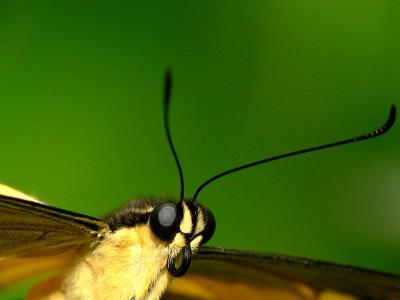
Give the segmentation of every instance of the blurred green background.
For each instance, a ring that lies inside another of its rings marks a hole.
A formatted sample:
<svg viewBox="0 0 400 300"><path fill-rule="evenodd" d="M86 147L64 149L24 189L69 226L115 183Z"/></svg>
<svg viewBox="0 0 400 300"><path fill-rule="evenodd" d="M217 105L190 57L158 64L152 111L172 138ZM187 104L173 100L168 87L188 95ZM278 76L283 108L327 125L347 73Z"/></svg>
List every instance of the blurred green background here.
<svg viewBox="0 0 400 300"><path fill-rule="evenodd" d="M163 77L166 67L173 68L174 78L171 126L176 146L185 172L187 197L191 195L201 182L218 172L242 163L310 146L350 137L376 128L385 122L391 103L400 104L400 34L400 1L324 1L148 1L144 3L129 1L0 1L0 154L1 160L0 181L36 195L52 205L95 216L102 216L137 195L179 195L178 174L165 139L162 122L162 96ZM210 245L274 252L339 262L400 273L400 122L388 135L373 140L276 162L233 175L210 186L201 195L201 201L216 214L217 231ZM3 299L23 293L20 288L13 288Z"/></svg>

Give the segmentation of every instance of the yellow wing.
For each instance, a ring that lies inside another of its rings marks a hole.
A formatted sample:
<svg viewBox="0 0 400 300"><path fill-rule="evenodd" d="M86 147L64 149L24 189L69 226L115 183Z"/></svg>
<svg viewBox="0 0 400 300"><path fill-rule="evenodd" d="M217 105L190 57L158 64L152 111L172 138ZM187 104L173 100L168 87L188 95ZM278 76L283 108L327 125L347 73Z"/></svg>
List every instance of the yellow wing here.
<svg viewBox="0 0 400 300"><path fill-rule="evenodd" d="M300 258L218 248L204 248L199 251L197 258L193 260L189 272L181 278L174 279L164 299L197 300L233 300L246 299L259 300L263 299L282 300L323 300L400 299L400 277L395 275L342 265Z"/></svg>
<svg viewBox="0 0 400 300"><path fill-rule="evenodd" d="M98 239L103 231L108 229L108 225L97 219L57 208L51 207L33 198L7 186L0 185L0 289L30 276L51 270L62 268L71 262L74 252L80 245L88 245Z"/></svg>

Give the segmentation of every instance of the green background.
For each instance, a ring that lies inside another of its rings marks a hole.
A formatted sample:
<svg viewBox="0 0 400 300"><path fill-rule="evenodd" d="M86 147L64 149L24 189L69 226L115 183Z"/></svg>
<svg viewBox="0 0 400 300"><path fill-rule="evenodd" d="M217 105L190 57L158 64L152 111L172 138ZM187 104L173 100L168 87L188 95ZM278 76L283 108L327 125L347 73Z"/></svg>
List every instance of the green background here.
<svg viewBox="0 0 400 300"><path fill-rule="evenodd" d="M150 195L179 195L178 175L165 139L162 122L162 91L164 70L170 66L174 74L171 126L176 146L185 172L187 197L204 180L218 172L242 163L310 146L350 137L376 128L385 122L391 103L400 104L400 34L400 1L318 1L148 1L144 3L129 1L0 1L0 181L37 196L52 205L95 216L102 216L135 196ZM400 273L400 123L386 136L373 140L276 162L233 175L210 186L201 195L199 200L213 211L217 219L217 231L210 245L274 252L339 262ZM14 288L4 299L22 291Z"/></svg>

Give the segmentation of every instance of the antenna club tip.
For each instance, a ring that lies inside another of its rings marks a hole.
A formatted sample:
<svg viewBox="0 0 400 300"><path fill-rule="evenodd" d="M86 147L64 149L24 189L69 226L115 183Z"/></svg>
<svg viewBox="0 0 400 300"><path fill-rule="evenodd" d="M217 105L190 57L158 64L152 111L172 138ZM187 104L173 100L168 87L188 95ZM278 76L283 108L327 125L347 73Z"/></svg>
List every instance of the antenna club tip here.
<svg viewBox="0 0 400 300"><path fill-rule="evenodd" d="M170 100L171 91L172 79L172 73L170 69L168 67L165 72L165 77L164 94L164 101L165 105L168 105Z"/></svg>
<svg viewBox="0 0 400 300"><path fill-rule="evenodd" d="M165 72L165 83L166 87L170 87L171 85L172 77L172 73L170 69L168 67Z"/></svg>
<svg viewBox="0 0 400 300"><path fill-rule="evenodd" d="M172 72L170 68L168 67L167 69L166 67L165 74L166 79L167 77L171 77L172 76Z"/></svg>
<svg viewBox="0 0 400 300"><path fill-rule="evenodd" d="M397 109L396 105L394 104L392 104L390 108L390 114L392 115L396 115Z"/></svg>
<svg viewBox="0 0 400 300"><path fill-rule="evenodd" d="M396 119L397 115L397 109L395 104L392 104L390 108L390 111L388 119L386 123L388 128L389 129L394 123Z"/></svg>

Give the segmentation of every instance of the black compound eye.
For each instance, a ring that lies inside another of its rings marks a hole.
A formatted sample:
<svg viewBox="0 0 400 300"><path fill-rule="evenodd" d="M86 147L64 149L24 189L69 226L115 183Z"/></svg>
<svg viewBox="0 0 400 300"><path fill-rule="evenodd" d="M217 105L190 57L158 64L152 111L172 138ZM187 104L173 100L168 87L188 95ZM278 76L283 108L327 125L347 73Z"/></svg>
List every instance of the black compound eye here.
<svg viewBox="0 0 400 300"><path fill-rule="evenodd" d="M216 227L216 221L214 216L210 210L204 207L202 207L202 211L204 216L205 226L205 227L202 233L203 238L201 242L201 244L204 244L208 242L212 237L215 231Z"/></svg>
<svg viewBox="0 0 400 300"><path fill-rule="evenodd" d="M178 214L178 210L176 204L167 202L166 203L162 203L157 206L151 213L149 221L151 229L156 236L162 240L167 241L172 240L177 231L180 219Z"/></svg>

